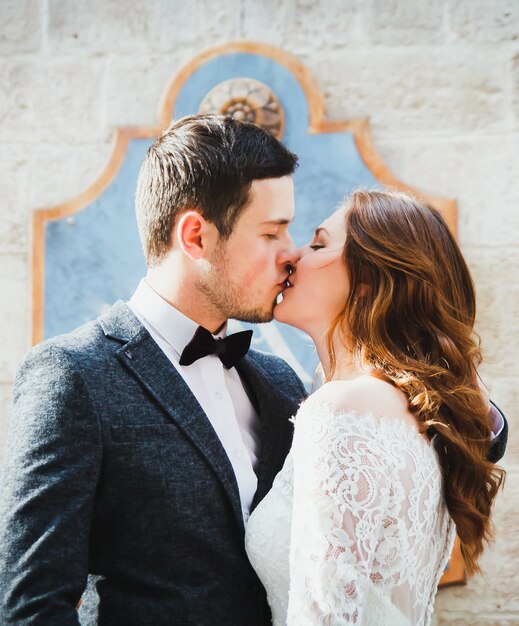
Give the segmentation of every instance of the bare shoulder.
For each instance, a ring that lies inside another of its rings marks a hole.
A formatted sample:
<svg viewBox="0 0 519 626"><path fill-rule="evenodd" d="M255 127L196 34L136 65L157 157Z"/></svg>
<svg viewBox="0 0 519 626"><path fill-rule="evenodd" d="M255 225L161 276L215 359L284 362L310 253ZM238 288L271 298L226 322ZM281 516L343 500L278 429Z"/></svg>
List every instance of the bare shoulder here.
<svg viewBox="0 0 519 626"><path fill-rule="evenodd" d="M360 413L372 413L381 415L407 412L407 399L403 393L388 383L372 376L364 375L353 380L347 381L333 381L326 383L311 396L315 399L327 404L339 411L354 411Z"/></svg>

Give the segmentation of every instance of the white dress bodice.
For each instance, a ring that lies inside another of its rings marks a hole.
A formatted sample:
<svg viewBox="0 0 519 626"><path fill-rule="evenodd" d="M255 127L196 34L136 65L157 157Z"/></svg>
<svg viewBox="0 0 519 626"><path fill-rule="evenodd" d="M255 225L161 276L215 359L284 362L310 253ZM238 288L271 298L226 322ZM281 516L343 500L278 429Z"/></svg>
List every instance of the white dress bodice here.
<svg viewBox="0 0 519 626"><path fill-rule="evenodd" d="M301 407L296 417L293 446L271 490L250 516L246 534L246 547L249 558L266 589L274 626L303 626L355 624L359 626L426 626L430 624L438 582L446 565L453 545L455 529L444 502L441 473L435 448L420 435L415 425L399 419L339 411L311 396Z"/></svg>

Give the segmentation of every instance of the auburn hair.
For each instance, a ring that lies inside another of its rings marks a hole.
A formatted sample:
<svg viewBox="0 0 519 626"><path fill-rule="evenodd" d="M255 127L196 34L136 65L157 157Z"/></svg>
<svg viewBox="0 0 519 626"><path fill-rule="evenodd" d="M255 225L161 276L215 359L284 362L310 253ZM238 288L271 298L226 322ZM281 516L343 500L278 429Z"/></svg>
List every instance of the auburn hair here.
<svg viewBox="0 0 519 626"><path fill-rule="evenodd" d="M328 342L332 368L331 377L336 364L332 342L338 330L343 333L357 366L391 382L407 396L410 409L418 421L420 432L433 440L441 465L446 503L460 539L462 555L469 575L479 571L478 560L494 533L491 515L493 502L504 481L505 471L486 460L492 435L488 406L478 383L477 367L482 361L479 338L474 332L476 308L474 285L468 268L459 248L440 213L429 204L405 194L390 190L372 191L354 191L345 204L346 237L343 256L350 284L350 292L344 309L329 329Z"/></svg>

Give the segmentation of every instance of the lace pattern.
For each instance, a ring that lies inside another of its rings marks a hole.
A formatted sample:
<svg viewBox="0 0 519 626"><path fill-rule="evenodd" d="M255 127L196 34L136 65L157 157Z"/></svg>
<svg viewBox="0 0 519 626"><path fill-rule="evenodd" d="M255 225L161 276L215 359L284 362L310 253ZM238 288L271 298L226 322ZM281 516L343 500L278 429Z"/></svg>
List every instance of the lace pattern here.
<svg viewBox="0 0 519 626"><path fill-rule="evenodd" d="M250 558L266 588L275 626L335 625L350 624L381 626L429 625L431 618L436 588L450 553L454 536L454 528L443 500L441 473L434 448L420 436L415 426L398 419L340 411L311 397L303 404L296 417L293 448L271 491L250 517L245 544Z"/></svg>

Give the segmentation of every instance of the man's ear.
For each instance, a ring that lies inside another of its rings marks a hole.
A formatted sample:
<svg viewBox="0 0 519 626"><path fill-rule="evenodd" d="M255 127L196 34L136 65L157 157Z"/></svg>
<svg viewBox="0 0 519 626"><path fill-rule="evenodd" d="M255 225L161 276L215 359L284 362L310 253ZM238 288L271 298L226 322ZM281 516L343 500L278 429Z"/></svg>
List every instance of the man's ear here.
<svg viewBox="0 0 519 626"><path fill-rule="evenodd" d="M206 239L209 224L199 212L191 210L183 213L178 221L176 228L176 238L182 250L186 254L193 260L199 260L205 256L207 246Z"/></svg>

